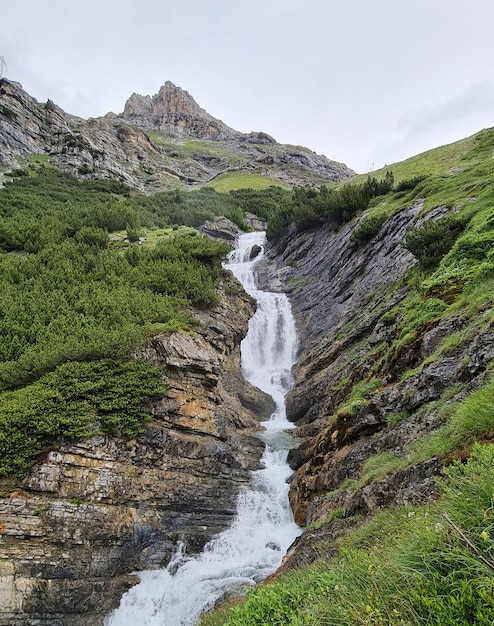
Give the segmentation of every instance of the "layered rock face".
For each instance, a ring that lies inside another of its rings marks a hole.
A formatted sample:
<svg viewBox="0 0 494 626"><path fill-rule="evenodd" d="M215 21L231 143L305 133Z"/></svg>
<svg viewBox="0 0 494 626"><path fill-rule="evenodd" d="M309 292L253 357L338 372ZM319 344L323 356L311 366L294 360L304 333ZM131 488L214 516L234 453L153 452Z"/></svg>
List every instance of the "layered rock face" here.
<svg viewBox="0 0 494 626"><path fill-rule="evenodd" d="M305 148L281 145L266 133L258 132L243 134L234 130L202 109L187 92L167 81L155 96L132 95L126 103L122 114L107 113L104 117L86 120L70 116L52 102L41 104L24 91L21 84L2 79L0 83L0 169L14 169L24 164L31 153L45 155L50 162L82 178L95 177L115 178L135 188L150 192L180 187L185 188L200 187L226 172L239 171L264 175L288 185L303 184L315 185L343 179L355 173L343 164L332 161Z"/></svg>
<svg viewBox="0 0 494 626"><path fill-rule="evenodd" d="M441 470L440 458L434 457L389 473L383 478L361 481L361 471L366 461L379 454L388 455L382 458L403 458L411 444L440 426L445 418L433 403L448 394L449 401L456 401L483 383L487 366L494 357L494 333L492 325L485 324L476 333L465 333L457 346L448 350L438 350L443 340L453 333L460 334L471 321L456 313L425 324L412 343L397 348L383 360L382 356L400 332L401 319L395 317L391 311L407 294L402 275L417 261L402 245L407 228L421 223L423 202L419 200L388 219L370 242L356 248L349 237L359 221L346 225L336 232L327 227L305 233L289 232L282 242L270 248L261 279L272 288L288 290L300 334L300 355L294 369L295 383L287 398L287 414L296 425L295 434L305 442L291 454L291 464L295 472L291 481L290 498L297 523L305 526L323 520L325 524L306 532L286 562L286 566L307 562L323 555L322 541L328 557L332 554L333 539L364 517L387 505L420 502L436 496L435 477ZM352 391L359 382L375 381L356 408L350 407ZM438 209L426 218L437 217Z"/></svg>
<svg viewBox="0 0 494 626"><path fill-rule="evenodd" d="M172 137L188 137L216 141L221 141L238 138L241 134L230 128L221 121L214 118L198 105L189 93L167 81L156 95L144 97L134 93L126 103L120 119L132 125L148 130L159 130Z"/></svg>
<svg viewBox="0 0 494 626"><path fill-rule="evenodd" d="M70 132L68 121L64 112L51 101L42 105L23 91L22 86L18 83L0 79L0 166L8 168L15 168L20 167L16 157L23 154L40 153L49 153L62 135Z"/></svg>
<svg viewBox="0 0 494 626"><path fill-rule="evenodd" d="M200 325L194 334L166 334L156 336L146 349L144 356L166 367L168 393L149 407L151 418L140 437L132 441L100 436L73 444L62 443L45 452L26 479L0 501L0 625L100 626L109 610L117 605L123 591L138 580L128 572L159 567L167 564L178 540L185 541L189 552L199 551L211 536L228 525L234 512L238 491L249 480L251 470L258 468L263 446L253 434L271 410L271 400L244 381L240 371L239 344L246 332L253 305L232 276L226 279L221 305L212 311L196 313Z"/></svg>

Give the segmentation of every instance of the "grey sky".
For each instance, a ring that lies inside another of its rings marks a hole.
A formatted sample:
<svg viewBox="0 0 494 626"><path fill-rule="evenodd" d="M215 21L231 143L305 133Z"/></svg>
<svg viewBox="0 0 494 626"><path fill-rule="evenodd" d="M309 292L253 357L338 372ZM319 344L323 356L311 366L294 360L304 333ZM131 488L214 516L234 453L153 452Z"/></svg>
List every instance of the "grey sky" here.
<svg viewBox="0 0 494 626"><path fill-rule="evenodd" d="M204 109L239 131L264 130L283 143L300 144L364 172L462 138L494 124L494 0L362 0L124 0L0 0L0 54L8 64L7 78L19 81L30 94L42 102L50 98L68 112L85 118L122 111L126 100L133 92L152 96L167 79L187 90Z"/></svg>

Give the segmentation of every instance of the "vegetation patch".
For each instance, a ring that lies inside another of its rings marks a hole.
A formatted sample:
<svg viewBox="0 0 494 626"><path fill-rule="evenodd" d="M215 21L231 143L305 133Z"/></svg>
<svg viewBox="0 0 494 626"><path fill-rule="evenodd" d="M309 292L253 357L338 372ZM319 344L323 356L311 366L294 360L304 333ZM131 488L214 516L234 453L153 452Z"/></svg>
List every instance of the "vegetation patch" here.
<svg viewBox="0 0 494 626"><path fill-rule="evenodd" d="M29 167L27 176L18 176L0 191L0 442L0 476L24 475L42 448L62 439L76 439L98 432L127 437L135 436L145 416L146 399L164 389L161 376L151 366L128 359L155 333L189 328L193 324L188 307L210 307L219 301L217 289L223 275L221 263L231 246L202 237L192 228L173 226L179 218L191 223L229 208L241 222L242 212L235 200L209 191L188 196L173 192L152 199L131 193L128 188L114 181L78 181L66 174L43 165ZM154 234L149 241L122 249L120 237L133 229L141 231L143 223Z"/></svg>
<svg viewBox="0 0 494 626"><path fill-rule="evenodd" d="M233 190L246 189L260 190L267 189L272 186L283 186L278 180L259 174L240 171L231 171L217 177L206 186L213 188L218 192L227 193Z"/></svg>
<svg viewBox="0 0 494 626"><path fill-rule="evenodd" d="M358 226L353 230L350 238L353 245L357 247L363 245L375 237L386 220L386 215L372 214L362 219Z"/></svg>
<svg viewBox="0 0 494 626"><path fill-rule="evenodd" d="M412 228L408 231L405 237L405 247L417 258L422 269L429 270L436 268L444 257L449 251L464 229L468 221L469 217L447 216L437 221L431 220L426 221L424 225Z"/></svg>
<svg viewBox="0 0 494 626"><path fill-rule="evenodd" d="M476 446L468 463L458 463L447 469L445 479L439 483L442 494L439 502L412 509L404 507L379 513L375 517L340 541L339 554L334 558L295 570L266 585L261 585L249 591L245 600L232 607L206 614L201 621L201 626L261 626L266 624L284 626L314 626L322 624L344 624L348 626L418 626L422 624L441 626L447 624L491 626L494 609L494 497L491 489L494 479L494 446Z"/></svg>
<svg viewBox="0 0 494 626"><path fill-rule="evenodd" d="M364 183L348 183L335 187L329 188L323 185L319 190L307 188L295 188L289 197L287 197L277 211L268 216L267 235L269 239L276 240L282 237L284 231L291 224L295 224L301 231L329 224L334 227L338 227L369 207L370 200L389 192L393 185L393 175L388 171L386 176L380 180L369 176Z"/></svg>
<svg viewBox="0 0 494 626"><path fill-rule="evenodd" d="M17 390L3 392L0 396L0 478L10 475L21 477L28 471L36 457L47 445L64 440L76 440L100 433L116 436L134 437L142 431L142 423L149 417L144 408L150 398L164 393L163 373L146 361L124 361L108 359L102 359L91 362L66 362L36 381Z"/></svg>

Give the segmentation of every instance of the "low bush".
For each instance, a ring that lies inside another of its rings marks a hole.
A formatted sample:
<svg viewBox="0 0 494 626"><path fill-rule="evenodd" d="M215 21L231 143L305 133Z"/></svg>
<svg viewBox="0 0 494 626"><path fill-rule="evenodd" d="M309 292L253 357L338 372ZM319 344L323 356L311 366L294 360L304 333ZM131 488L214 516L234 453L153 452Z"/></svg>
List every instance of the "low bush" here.
<svg viewBox="0 0 494 626"><path fill-rule="evenodd" d="M350 238L352 243L356 246L360 246L363 245L375 237L386 220L386 216L382 215L374 215L374 214L366 217L359 223L353 231Z"/></svg>
<svg viewBox="0 0 494 626"><path fill-rule="evenodd" d="M466 220L455 216L447 216L436 221L430 220L426 221L422 226L411 228L407 233L405 239L405 247L417 258L422 269L427 270L431 270L437 267L445 255L449 252L456 240L465 228Z"/></svg>
<svg viewBox="0 0 494 626"><path fill-rule="evenodd" d="M21 389L0 393L0 478L10 475L21 477L28 471L36 457L45 447L56 442L83 438L99 433L115 436L134 437L141 432L143 422L149 417L145 410L146 404L151 397L164 393L163 373L144 360L120 361L108 359L92 362L75 362L62 364L53 371Z"/></svg>

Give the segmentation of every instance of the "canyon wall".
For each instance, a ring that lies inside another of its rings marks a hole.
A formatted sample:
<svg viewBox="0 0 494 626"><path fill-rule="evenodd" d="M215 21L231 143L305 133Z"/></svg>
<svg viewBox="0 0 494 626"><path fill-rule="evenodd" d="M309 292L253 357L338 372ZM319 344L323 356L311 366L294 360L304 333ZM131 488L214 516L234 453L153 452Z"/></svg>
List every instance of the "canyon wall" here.
<svg viewBox="0 0 494 626"><path fill-rule="evenodd" d="M296 520L299 524L310 527L285 561L286 568L333 554L335 538L382 507L405 503L413 505L437 496L435 478L446 460L432 453L418 462L409 461L414 443L439 428L445 421L443 405L459 400L485 382L488 366L494 357L494 327L480 318L473 330L472 321L463 310L429 319L417 329L413 337L403 339L404 311L399 307L409 290L403 277L417 261L403 245L406 230L429 219L436 219L446 211L441 207L422 216L423 200L417 200L390 217L371 240L357 247L350 237L365 215L335 231L328 226L301 233L292 228L281 241L270 247L261 276L263 284L288 292L300 334L300 353L294 369L295 383L287 398L288 417L297 425L294 434L302 439L302 445L291 453L291 466L295 471L291 480L290 497ZM378 478L362 476L366 462L372 459L391 462L389 471L377 471ZM453 334L458 339L447 349L445 342Z"/></svg>
<svg viewBox="0 0 494 626"><path fill-rule="evenodd" d="M194 332L156 335L145 350L145 357L165 367L168 393L148 407L150 417L141 436L131 441L99 435L78 443L63 442L44 452L28 476L0 499L0 626L101 626L105 614L119 603L120 595L138 579L129 572L166 566L178 540L185 541L190 552L199 551L205 542L231 522L239 489L249 480L251 471L258 468L263 446L253 434L259 427L259 420L271 413L271 400L244 381L240 371L240 344L253 311L253 303L230 274L223 283L221 303L214 310L195 312L199 327Z"/></svg>

